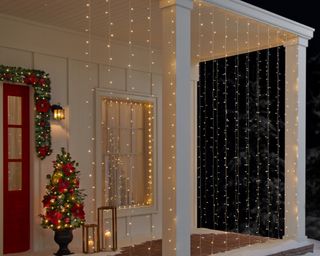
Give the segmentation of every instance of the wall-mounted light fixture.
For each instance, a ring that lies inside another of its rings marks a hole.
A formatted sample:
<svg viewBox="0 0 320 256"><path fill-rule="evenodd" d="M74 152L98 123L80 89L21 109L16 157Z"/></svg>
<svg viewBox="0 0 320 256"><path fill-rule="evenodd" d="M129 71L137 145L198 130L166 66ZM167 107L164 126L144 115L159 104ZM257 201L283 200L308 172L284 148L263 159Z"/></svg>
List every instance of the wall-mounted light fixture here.
<svg viewBox="0 0 320 256"><path fill-rule="evenodd" d="M51 105L51 110L53 114L53 119L57 120L61 120L65 119L65 112L61 105L57 104L53 104L55 105Z"/></svg>

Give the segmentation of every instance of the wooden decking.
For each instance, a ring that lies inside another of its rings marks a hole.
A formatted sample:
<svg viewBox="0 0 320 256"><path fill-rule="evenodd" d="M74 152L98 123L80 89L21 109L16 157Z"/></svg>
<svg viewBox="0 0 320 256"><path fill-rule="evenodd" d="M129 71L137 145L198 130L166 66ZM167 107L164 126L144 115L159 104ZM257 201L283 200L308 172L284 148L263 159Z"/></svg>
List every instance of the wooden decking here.
<svg viewBox="0 0 320 256"><path fill-rule="evenodd" d="M263 237L232 233L222 233L218 234L214 233L215 234L195 234L191 236L191 256L208 256L212 254L217 254L230 251L252 245L262 244L268 241L272 240L276 240ZM133 246L121 248L121 253L117 254L117 256L161 256L162 240L155 240L146 242ZM285 249L281 251L275 253L267 254L262 255L269 256L291 256L302 255L309 252L313 252L313 245L304 245L297 248ZM250 251L250 248L247 248L248 252Z"/></svg>

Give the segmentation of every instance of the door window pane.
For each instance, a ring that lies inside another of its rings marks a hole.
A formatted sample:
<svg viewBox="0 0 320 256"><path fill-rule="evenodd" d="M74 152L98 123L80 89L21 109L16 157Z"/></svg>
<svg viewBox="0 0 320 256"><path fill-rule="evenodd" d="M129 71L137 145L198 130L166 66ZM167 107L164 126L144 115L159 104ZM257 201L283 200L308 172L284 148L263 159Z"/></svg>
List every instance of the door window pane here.
<svg viewBox="0 0 320 256"><path fill-rule="evenodd" d="M8 189L9 191L13 191L22 190L22 163L20 162L9 162L8 165Z"/></svg>
<svg viewBox="0 0 320 256"><path fill-rule="evenodd" d="M21 106L21 97L15 96L8 96L8 124L11 125L20 125L22 124L21 119L22 121Z"/></svg>
<svg viewBox="0 0 320 256"><path fill-rule="evenodd" d="M20 128L14 128L10 127L9 129L8 127L8 158L11 159L21 159L22 155L22 129Z"/></svg>

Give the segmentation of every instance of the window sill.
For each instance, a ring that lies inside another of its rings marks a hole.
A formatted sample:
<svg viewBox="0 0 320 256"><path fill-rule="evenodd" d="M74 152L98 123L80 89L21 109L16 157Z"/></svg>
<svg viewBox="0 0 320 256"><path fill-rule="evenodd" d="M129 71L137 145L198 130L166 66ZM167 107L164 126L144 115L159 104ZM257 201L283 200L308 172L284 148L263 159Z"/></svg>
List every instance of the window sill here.
<svg viewBox="0 0 320 256"><path fill-rule="evenodd" d="M124 208L117 209L117 213L118 217L125 217L132 216L147 215L156 214L159 212L157 208L154 206L140 206L142 207Z"/></svg>

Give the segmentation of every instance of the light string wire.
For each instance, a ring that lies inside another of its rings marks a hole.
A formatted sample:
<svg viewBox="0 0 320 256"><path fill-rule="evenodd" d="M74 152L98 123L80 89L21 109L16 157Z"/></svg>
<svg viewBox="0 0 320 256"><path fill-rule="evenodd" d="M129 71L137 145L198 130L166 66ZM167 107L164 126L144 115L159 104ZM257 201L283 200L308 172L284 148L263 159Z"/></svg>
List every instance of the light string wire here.
<svg viewBox="0 0 320 256"><path fill-rule="evenodd" d="M92 15L91 4L91 0L86 0L86 13L85 17L86 23L85 33L87 34L87 38L85 42L86 47L85 54L87 57L87 62L85 65L86 71L87 69L88 78L88 82L90 85L92 80L91 73L91 65L90 67L91 61L91 45ZM96 205L95 184L95 162L91 160L91 170L89 174L89 180L91 180L92 186L91 185L92 193L92 198L91 200L92 204L92 208L90 211L92 220L94 220L96 215L95 213ZM94 150L90 147L88 150L88 155L92 155L93 151ZM85 104L89 104L89 99L85 100ZM94 142L95 138L93 136L90 141ZM91 130L91 125L89 124L87 128ZM89 119L93 120L91 119L92 115L89 115ZM95 89L91 89L92 92ZM90 134L92 132L90 131L89 131Z"/></svg>
<svg viewBox="0 0 320 256"><path fill-rule="evenodd" d="M130 114L131 140L130 147L131 145L130 152L129 160L130 166L130 174L127 179L127 183L129 183L127 186L127 190L129 198L129 207L128 226L127 236L129 236L129 255L132 256L133 252L133 246L134 248L132 232L133 218L132 216L134 212L133 183L133 172L135 167L133 162L132 149L132 138L134 134L133 127L133 113L134 109L131 103L130 105ZM132 48L132 38L134 30L133 29L133 21L134 23L133 15L134 9L132 5L132 0L128 0L128 13L129 23L128 30L129 28L128 35L128 65L127 69L128 75L128 82L127 86L132 90L136 89L132 86L132 71L133 63L132 63L134 55Z"/></svg>
<svg viewBox="0 0 320 256"><path fill-rule="evenodd" d="M108 64L107 70L109 74L111 71L111 65L112 59L111 52L112 54L111 42L111 38L114 36L112 32L112 27L113 25L111 13L111 1L113 0L106 0L106 9L105 13L107 17L108 30L107 33L107 54L108 52L107 59L107 66ZM110 86L112 83L112 82L110 79L109 82Z"/></svg>
<svg viewBox="0 0 320 256"><path fill-rule="evenodd" d="M203 127L203 137L205 138L204 145L205 150L204 153L204 167L205 165L204 172L204 194L203 192L204 205L202 205L204 211L203 216L204 214L204 225L207 226L208 222L208 197L207 199L208 189L207 183L208 177L208 163L207 150L209 141L208 137L207 126L209 124L208 109L208 103L207 94L208 90L207 77L207 71L208 73L207 65L208 65L207 61L203 61L204 67L204 73L205 77L204 82L204 120L205 124ZM203 37L202 28L204 24L202 20L203 13L202 12L202 4L201 0L199 0L199 17L200 25L199 29L200 37L200 45L199 50L200 48L199 57L199 64L201 60L201 53L202 55L201 49L202 39ZM201 251L202 249L200 244L200 246L200 254L201 256ZM201 238L202 240L202 235Z"/></svg>
<svg viewBox="0 0 320 256"><path fill-rule="evenodd" d="M200 170L200 177L198 186L199 190L200 218L199 220L200 228L203 224L203 220L204 216L203 215L207 212L203 208L203 202L202 195L203 197L202 188L202 183L203 177L202 173L204 169L204 174L206 180L206 168L207 168L206 163L206 144L207 146L206 139L206 117L207 119L206 112L206 62L204 62L204 76L203 74L204 82L204 88L202 89L200 84L200 91L204 102L204 106L199 111L204 113L200 116L202 130L200 136L201 150L200 148L201 153L200 164L201 165ZM198 36L197 49L198 67L200 73L201 67L201 46L202 40L201 40L202 20L201 6L202 6L201 0L198 0L197 5L198 10L197 14L198 18ZM202 235L199 231L199 255L202 256ZM202 132L203 132L205 140L204 143L204 150L201 142ZM207 184L205 179L204 184ZM201 118L204 117L204 121L203 118Z"/></svg>
<svg viewBox="0 0 320 256"><path fill-rule="evenodd" d="M289 83L288 79L285 79L285 94L284 92L285 98L285 109L284 113L285 117L285 124L284 126L285 132L287 132L289 128L289 122L287 117L287 113L289 113L290 107L288 103L289 99L288 97L289 93ZM287 214L289 210L288 211L291 202L285 202L289 200L285 200L284 211L285 209L285 218ZM288 182L284 182L284 188L285 186L284 193L284 197L285 199L287 198L288 184L289 186ZM287 42L288 44L288 35L289 34L285 33L283 35L285 39L284 40L283 42L284 46ZM284 234L287 234L288 232L288 227L286 222L285 220L284 227ZM288 169L286 169L286 163L284 163L284 168L285 175L289 174L290 170ZM285 152L287 152L287 150L289 150L288 144L287 146L285 142L284 146L285 148ZM287 154L287 153L285 153L285 159ZM287 50L286 48L286 53L284 54L287 54ZM286 134L284 135L286 138Z"/></svg>
<svg viewBox="0 0 320 256"><path fill-rule="evenodd" d="M213 59L212 64L212 143L213 141L212 150L212 191L213 213L212 219L213 223L213 229L215 229L216 222L215 215L216 208L215 205L215 185L214 187L215 181L215 164L216 160L215 151L215 118L216 110L215 83L215 63ZM212 40L211 42L212 46L211 51L212 57L214 53L215 31L215 11L214 7L213 7L210 13L211 17L211 23L210 21L211 26ZM212 231L211 240L211 254L213 254L215 239L214 233Z"/></svg>
<svg viewBox="0 0 320 256"><path fill-rule="evenodd" d="M234 132L235 140L235 174L236 188L235 197L236 207L235 226L237 233L239 233L239 229L240 207L240 176L239 178L240 172L240 133L239 129L240 129L239 98L240 94L239 89L240 85L239 60L239 19L237 16L236 23L236 54L235 77L235 81L236 79L235 88L235 93L236 97L235 102L235 134ZM239 237L237 237L238 243L238 247L240 247L240 241Z"/></svg>
<svg viewBox="0 0 320 256"><path fill-rule="evenodd" d="M256 150L257 172L256 187L257 185L256 192L256 203L257 207L256 224L256 235L260 235L260 185L261 181L260 172L260 164L261 166L260 159L260 121L261 123L260 116L260 63L261 62L260 57L260 26L261 25L257 24L257 33L258 49L256 57L256 110L256 123L257 127L256 134L256 140L257 146Z"/></svg>
<svg viewBox="0 0 320 256"><path fill-rule="evenodd" d="M270 190L270 47L270 28L268 27L267 35L268 39L267 59L266 74L266 85L267 109L267 124L266 144L267 149L266 158L267 167L266 165L267 183L267 233L269 238L270 236L270 219L271 215L270 210L270 203L271 205L270 198L271 195Z"/></svg>
<svg viewBox="0 0 320 256"><path fill-rule="evenodd" d="M228 230L228 85L227 76L228 68L227 41L228 37L227 32L227 26L228 18L226 14L225 13L224 20L224 110L225 112L224 119L224 164L225 192L224 197L225 195L225 200L224 205L225 203L224 216L225 232L229 231ZM228 236L226 233L226 246L228 246Z"/></svg>
<svg viewBox="0 0 320 256"><path fill-rule="evenodd" d="M176 117L175 110L175 103L174 98L176 94L175 81L174 75L175 65L174 61L171 65L171 69L168 73L169 79L169 85L170 85L168 90L171 97L168 105L171 115L167 117L169 118L171 123L169 127L172 141L170 146L169 153L172 157L168 167L169 176L168 174L168 183L172 190L169 194L168 199L171 204L175 197L175 186L174 182L176 179L174 169L175 171L175 161L176 157L175 144L176 137L175 118ZM175 8L172 6L170 9L170 16L171 14L170 23L170 34L168 44L168 48L170 49L172 60L174 60L175 52ZM168 208L168 215L172 217L172 221L167 229L168 233L168 243L172 246L171 244L174 238L174 222L176 217L174 209L174 204Z"/></svg>
<svg viewBox="0 0 320 256"><path fill-rule="evenodd" d="M277 84L276 105L276 131L277 149L276 160L277 176L276 195L277 215L277 238L280 239L280 206L280 155L280 105L280 46L277 46L276 61L276 74L277 78L276 82ZM277 31L277 43L279 40L279 35L280 31Z"/></svg>
<svg viewBox="0 0 320 256"><path fill-rule="evenodd" d="M247 196L246 202L247 212L247 226L249 234L251 234L250 225L251 214L250 211L250 72L249 67L250 63L249 50L250 45L249 44L250 34L249 36L250 27L250 23L248 20L247 25L247 29L246 33L247 37L246 45L247 43L246 64L246 76L245 74L246 82L246 134L246 163L247 185L247 192L246 190ZM249 244L251 244L250 235L249 237Z"/></svg>
<svg viewBox="0 0 320 256"><path fill-rule="evenodd" d="M220 72L219 65L219 61L216 61L216 88L216 125L215 123L216 129L216 141L215 145L216 159L216 166L217 166L216 170L215 195L216 205L216 209L219 210L220 206L219 200L220 188L219 190L220 178L220 157L219 148L220 144L219 142L220 132L219 123L220 125L219 116L219 102L220 98L219 95L220 91L219 86L219 78ZM217 211L213 214L215 214L215 218L219 220L218 211Z"/></svg>
<svg viewBox="0 0 320 256"><path fill-rule="evenodd" d="M119 162L119 156L115 155L116 152L106 152L110 154L110 159L111 165L108 174L105 178L105 188L104 190L106 198L105 199L106 205L110 205L110 203L116 206L120 205L118 201L119 199L117 195L118 191L117 180L117 174L116 179L112 173L116 173L116 166ZM110 75L111 71L111 63L112 59L111 54L111 37L113 36L111 28L112 24L111 17L111 0L106 0L106 4L105 9L106 20L108 27L106 38L107 40L107 71ZM115 140L113 132L108 126L107 131L110 135L109 141L113 148L113 151L118 148L117 144L119 141L118 135ZM112 86L112 80L108 80L108 85ZM106 100L107 107L109 104L109 100ZM104 168L108 167L104 161ZM112 101L110 101L110 107L112 105ZM108 187L108 179L110 184Z"/></svg>
<svg viewBox="0 0 320 256"><path fill-rule="evenodd" d="M148 0L147 15L147 31L148 37L146 42L148 43L149 72L151 80L151 85L152 97L153 95L153 90L154 84L152 80L152 67L153 63L152 58L153 53L152 46L152 33L151 35L152 29L152 7L151 0ZM153 204L154 203L153 184L153 170L154 170L153 166L153 162L152 158L150 163L150 156L149 154L148 173L149 180L148 185L148 193L147 197L152 200ZM155 227L153 220L153 216L151 215L147 215L150 219L150 223L151 227L150 232L151 237L150 242L148 248L148 256L151 256L154 237ZM153 118L151 112L152 114L153 109L148 109L148 119ZM152 137L148 138L149 143L149 147L151 147L152 149L153 141ZM150 120L153 122L153 119ZM150 121L149 119L149 123L150 125ZM147 128L150 129L150 127Z"/></svg>
<svg viewBox="0 0 320 256"><path fill-rule="evenodd" d="M204 177L204 194L203 192L204 205L202 205L204 218L204 225L206 226L208 222L208 217L207 210L208 212L207 204L208 200L207 199L207 190L208 168L207 155L208 141L207 130L208 118L207 107L208 109L207 98L207 61L203 61L204 67L204 73L205 77L204 82L204 121L205 125L203 127L203 137L205 138L204 145L205 150L204 151Z"/></svg>

